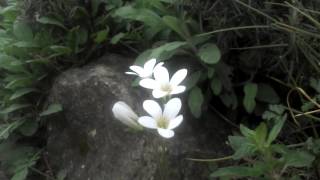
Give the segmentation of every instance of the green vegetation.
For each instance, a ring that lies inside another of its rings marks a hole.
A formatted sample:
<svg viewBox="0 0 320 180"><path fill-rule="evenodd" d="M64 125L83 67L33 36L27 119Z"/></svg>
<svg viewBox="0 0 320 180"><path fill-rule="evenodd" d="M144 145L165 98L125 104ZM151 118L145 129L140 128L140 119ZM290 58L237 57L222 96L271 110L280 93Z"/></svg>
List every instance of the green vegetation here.
<svg viewBox="0 0 320 180"><path fill-rule="evenodd" d="M319 125L320 99L320 2L316 0L276 1L271 0L257 1L236 0L222 1L198 0L192 1L184 0L93 0L89 1L37 0L9 0L7 4L0 9L0 103L0 160L14 180L24 180L30 171L57 179L58 176L42 173L35 166L43 153L45 141L43 134L46 117L63 109L59 104L45 104L52 78L67 68L83 65L101 56L106 52L114 52L138 57L135 63L140 65L153 57L161 61L172 61L183 56L186 67L192 63L192 69L187 78L188 104L196 120L206 115L206 111L218 112L233 127L240 127L236 131L240 133L229 137L229 144L235 152L230 158L221 158L232 160L233 166L221 168L212 173L213 177L231 178L246 177L265 179L319 179L320 153ZM216 162L222 159L206 160Z"/></svg>

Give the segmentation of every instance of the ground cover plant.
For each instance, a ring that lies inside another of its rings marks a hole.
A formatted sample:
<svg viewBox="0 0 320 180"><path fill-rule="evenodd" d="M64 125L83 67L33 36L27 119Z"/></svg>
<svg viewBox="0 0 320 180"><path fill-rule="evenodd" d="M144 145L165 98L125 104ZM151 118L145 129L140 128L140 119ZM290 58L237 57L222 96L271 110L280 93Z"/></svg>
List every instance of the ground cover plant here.
<svg viewBox="0 0 320 180"><path fill-rule="evenodd" d="M204 118L209 110L216 113L231 126L235 132L228 137L228 143L234 151L233 155L227 157L189 158L189 160L211 165L222 161L227 161L234 165L212 170L211 177L256 179L320 179L319 164L320 142L319 136L320 88L320 49L319 45L320 31L320 2L316 0L277 1L273 0L252 1L246 0L197 0L193 1L183 0L114 0L70 1L48 0L11 0L1 5L0 54L1 84L0 92L1 106L0 117L1 163L14 180L30 178L34 174L41 174L42 178L63 179L63 175L53 172L45 173L45 130L46 116L64 109L58 104L46 104L46 97L50 88L51 79L64 70L76 66L82 66L108 52L115 52L128 56L137 57L135 64L141 66L149 60L155 58L159 62L173 62L182 56L185 64L190 66L185 83L189 109L195 118L193 123L204 127Z"/></svg>

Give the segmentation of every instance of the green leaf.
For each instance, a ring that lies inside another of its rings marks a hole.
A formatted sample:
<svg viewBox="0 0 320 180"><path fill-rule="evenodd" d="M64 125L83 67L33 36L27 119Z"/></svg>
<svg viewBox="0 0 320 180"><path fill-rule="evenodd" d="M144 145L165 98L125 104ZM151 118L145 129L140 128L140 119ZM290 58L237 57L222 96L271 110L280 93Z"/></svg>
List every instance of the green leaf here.
<svg viewBox="0 0 320 180"><path fill-rule="evenodd" d="M199 49L198 55L202 61L208 64L214 64L218 63L221 57L221 53L219 49L216 45L211 43L208 43L204 45Z"/></svg>
<svg viewBox="0 0 320 180"><path fill-rule="evenodd" d="M56 19L51 17L44 17L46 16L42 17L36 20L39 22L43 24L45 24L57 26L62 28L66 30L67 29L63 24L63 23Z"/></svg>
<svg viewBox="0 0 320 180"><path fill-rule="evenodd" d="M268 130L266 125L263 121L255 130L255 134L254 138L256 142L256 143L260 148L264 148L264 147L266 140L268 132Z"/></svg>
<svg viewBox="0 0 320 180"><path fill-rule="evenodd" d="M272 145L270 144L276 139L280 132L283 126L285 121L286 121L287 116L285 115L280 119L278 119L275 123L275 124L271 130L268 137L267 142L268 145Z"/></svg>
<svg viewBox="0 0 320 180"><path fill-rule="evenodd" d="M22 169L14 174L14 176L10 179L13 180L26 180L28 173L28 168L24 168Z"/></svg>
<svg viewBox="0 0 320 180"><path fill-rule="evenodd" d="M260 169L252 167L234 166L229 166L231 167L226 167L218 169L218 170L210 175L210 177L220 177L224 176L237 177L256 177L260 176L263 172Z"/></svg>
<svg viewBox="0 0 320 180"><path fill-rule="evenodd" d="M225 92L221 93L219 97L225 106L232 108L233 110L237 108L238 106L238 100L236 95L233 91L231 92Z"/></svg>
<svg viewBox="0 0 320 180"><path fill-rule="evenodd" d="M33 88L23 88L21 89L16 90L12 95L11 94L10 100L13 100L20 97L35 91L37 90Z"/></svg>
<svg viewBox="0 0 320 180"><path fill-rule="evenodd" d="M217 77L213 77L211 80L210 86L214 94L215 95L219 95L221 93L222 89L222 84L219 78Z"/></svg>
<svg viewBox="0 0 320 180"><path fill-rule="evenodd" d="M291 150L293 151L289 151L286 153L284 155L286 166L299 167L310 167L315 159L315 156L305 151Z"/></svg>
<svg viewBox="0 0 320 180"><path fill-rule="evenodd" d="M250 142L247 138L240 136L229 136L228 139L230 141L228 141L230 145L235 152L232 157L233 159L238 160L243 158L244 157L253 156L256 150L256 149L255 145Z"/></svg>
<svg viewBox="0 0 320 180"><path fill-rule="evenodd" d="M0 54L0 68L2 68L12 72L21 72L25 71L25 69L22 62L15 58L16 57L6 55L4 54Z"/></svg>
<svg viewBox="0 0 320 180"><path fill-rule="evenodd" d="M38 127L38 122L37 122L34 120L27 120L19 127L19 131L25 136L31 136L37 131Z"/></svg>
<svg viewBox="0 0 320 180"><path fill-rule="evenodd" d="M241 124L240 125L240 130L241 134L250 139L254 137L255 135L255 131L252 130Z"/></svg>
<svg viewBox="0 0 320 180"><path fill-rule="evenodd" d="M185 79L186 90L188 90L194 87L198 82L201 76L202 72L203 71L197 71L193 73L189 76L188 76L186 80Z"/></svg>
<svg viewBox="0 0 320 180"><path fill-rule="evenodd" d="M145 63L146 62L151 59L148 57L150 57L152 52L152 49L147 49L149 50L146 50L138 55L139 56L135 59L135 63L134 64L139 66L143 66Z"/></svg>
<svg viewBox="0 0 320 180"><path fill-rule="evenodd" d="M269 85L267 84L261 83L257 85L259 86L258 87L257 100L268 103L272 104L276 104L280 102L280 99L278 95L274 89Z"/></svg>
<svg viewBox="0 0 320 180"><path fill-rule="evenodd" d="M61 104L52 104L47 108L48 109L40 113L40 116L45 116L49 115L62 111L63 109Z"/></svg>
<svg viewBox="0 0 320 180"><path fill-rule="evenodd" d="M126 34L121 32L121 33L116 34L116 35L111 38L111 44L116 44L124 37L125 37Z"/></svg>
<svg viewBox="0 0 320 180"><path fill-rule="evenodd" d="M165 60L170 58L171 57L175 54L177 49L187 44L186 42L177 41L173 42L167 43L159 47L152 49L152 52L149 58L149 59L154 58L161 60Z"/></svg>
<svg viewBox="0 0 320 180"><path fill-rule="evenodd" d="M22 41L32 41L33 39L33 34L32 30L29 25L24 22L20 21L16 21L13 26L13 32L14 34L17 38L18 39Z"/></svg>
<svg viewBox="0 0 320 180"><path fill-rule="evenodd" d="M107 38L109 32L108 28L107 30L102 30L98 32L97 32L96 36L94 40L96 43L100 43L104 42Z"/></svg>
<svg viewBox="0 0 320 180"><path fill-rule="evenodd" d="M187 28L183 21L175 17L171 16L164 16L162 19L165 24L174 31L178 34L184 39L188 39L189 35L188 29Z"/></svg>
<svg viewBox="0 0 320 180"><path fill-rule="evenodd" d="M320 93L320 80L318 80L312 77L311 79L310 77L310 86L319 93Z"/></svg>
<svg viewBox="0 0 320 180"><path fill-rule="evenodd" d="M245 108L248 113L252 113L256 105L255 99L257 94L257 90L258 88L256 84L254 83L248 83L244 86L244 90L245 96L243 100L243 104Z"/></svg>
<svg viewBox="0 0 320 180"><path fill-rule="evenodd" d="M27 41L19 41L13 44L13 45L20 48L35 48L39 47L35 42Z"/></svg>
<svg viewBox="0 0 320 180"><path fill-rule="evenodd" d="M7 124L1 124L0 127L0 138L1 140L6 139L10 136L11 132L12 132L21 125L23 121L14 121L13 123Z"/></svg>
<svg viewBox="0 0 320 180"><path fill-rule="evenodd" d="M151 27L153 27L153 29L159 31L162 29L163 23L159 15L158 15L153 11L149 9L142 8L138 9L134 8L131 6L124 6L122 7L117 9L114 14L115 16L119 16L126 19L130 19L142 22Z"/></svg>
<svg viewBox="0 0 320 180"><path fill-rule="evenodd" d="M13 104L8 107L0 111L0 114L7 114L15 111L18 110L25 108L30 106L30 104Z"/></svg>
<svg viewBox="0 0 320 180"><path fill-rule="evenodd" d="M201 109L204 99L202 92L200 88L196 86L196 87L193 88L189 94L188 103L191 113L195 116L193 117L199 118L201 115L202 107Z"/></svg>
<svg viewBox="0 0 320 180"><path fill-rule="evenodd" d="M51 48L49 49L53 49L52 50L60 55L62 55L67 54L67 55L72 53L72 49L68 47L65 46L53 45L49 47Z"/></svg>

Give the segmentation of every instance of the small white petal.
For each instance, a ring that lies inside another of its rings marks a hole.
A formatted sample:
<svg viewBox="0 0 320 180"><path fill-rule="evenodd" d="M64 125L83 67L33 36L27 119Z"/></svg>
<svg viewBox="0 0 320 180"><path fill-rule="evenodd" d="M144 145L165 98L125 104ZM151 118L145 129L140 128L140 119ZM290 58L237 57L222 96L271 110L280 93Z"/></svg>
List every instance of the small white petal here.
<svg viewBox="0 0 320 180"><path fill-rule="evenodd" d="M136 72L141 78L141 75L145 74L144 73L144 69L143 68L139 66L134 65L129 67L132 71Z"/></svg>
<svg viewBox="0 0 320 180"><path fill-rule="evenodd" d="M185 78L187 74L187 69L180 69L182 70L178 70L172 77L170 81L170 84L174 86L178 86Z"/></svg>
<svg viewBox="0 0 320 180"><path fill-rule="evenodd" d="M112 111L114 115L115 118L119 120L126 125L132 128L139 129L141 129L140 125L137 123L138 117L134 111L125 103L121 101L117 101L113 106Z"/></svg>
<svg viewBox="0 0 320 180"><path fill-rule="evenodd" d="M181 115L178 116L174 119L170 120L169 124L168 129L173 129L179 126L183 120L183 116Z"/></svg>
<svg viewBox="0 0 320 180"><path fill-rule="evenodd" d="M160 135L165 138L170 138L174 136L174 131L167 129L158 128L157 130Z"/></svg>
<svg viewBox="0 0 320 180"><path fill-rule="evenodd" d="M149 75L150 77L152 75L154 67L155 67L156 63L156 59L151 59L144 64L144 69L145 73Z"/></svg>
<svg viewBox="0 0 320 180"><path fill-rule="evenodd" d="M163 62L159 62L154 68L153 71L155 71L155 69L156 69L163 66L164 63Z"/></svg>
<svg viewBox="0 0 320 180"><path fill-rule="evenodd" d="M159 68L158 66L155 70L154 68L154 74L155 80L161 83L162 84L169 83L169 73L167 69L165 67L161 66Z"/></svg>
<svg viewBox="0 0 320 180"><path fill-rule="evenodd" d="M139 75L137 73L133 72L125 72L126 74L133 75Z"/></svg>
<svg viewBox="0 0 320 180"><path fill-rule="evenodd" d="M155 120L156 119L151 118L153 117L145 116L143 116L139 118L138 121L141 125L147 128L156 129L157 129L157 124Z"/></svg>
<svg viewBox="0 0 320 180"><path fill-rule="evenodd" d="M168 95L168 92L163 91L158 89L154 89L152 92L153 97L156 98L160 98L165 96Z"/></svg>
<svg viewBox="0 0 320 180"><path fill-rule="evenodd" d="M178 114L181 108L181 100L178 98L172 98L174 99L170 99L165 106L163 114L163 116L167 117L169 120L174 119Z"/></svg>
<svg viewBox="0 0 320 180"><path fill-rule="evenodd" d="M150 100L145 100L143 103L143 107L145 110L147 112L154 118L156 119L162 115L162 110L160 106L156 101Z"/></svg>
<svg viewBox="0 0 320 180"><path fill-rule="evenodd" d="M174 87L170 94L178 94L184 92L186 88L185 86L177 86L175 87Z"/></svg>
<svg viewBox="0 0 320 180"><path fill-rule="evenodd" d="M145 88L150 89L154 89L158 87L159 86L157 82L153 79L152 79L146 78L148 79L142 79L139 83L139 85Z"/></svg>

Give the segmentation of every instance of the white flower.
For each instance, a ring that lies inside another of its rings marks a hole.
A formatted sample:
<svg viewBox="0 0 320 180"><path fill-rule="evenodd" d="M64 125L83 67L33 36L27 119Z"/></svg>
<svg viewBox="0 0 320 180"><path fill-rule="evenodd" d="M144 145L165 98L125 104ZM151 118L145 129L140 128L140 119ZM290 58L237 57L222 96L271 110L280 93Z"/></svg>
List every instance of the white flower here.
<svg viewBox="0 0 320 180"><path fill-rule="evenodd" d="M126 74L136 75L142 78L146 78L151 77L154 71L154 69L163 65L163 63L161 62L156 65L156 59L151 59L145 63L144 66L144 67L137 66L135 65L128 67L134 72L126 72Z"/></svg>
<svg viewBox="0 0 320 180"><path fill-rule="evenodd" d="M178 98L174 98L170 100L165 104L164 111L163 111L159 104L155 101L151 100L146 100L143 104L143 108L152 116L143 116L138 119L138 121L142 126L153 129L157 129L158 133L162 136L166 138L170 138L174 136L174 131L171 129L173 129L180 125L180 124L183 120L183 116L178 114L181 108L181 100Z"/></svg>
<svg viewBox="0 0 320 180"><path fill-rule="evenodd" d="M144 79L139 82L140 86L145 87L143 88L153 89L152 95L156 98L160 98L168 95L177 94L184 92L186 88L185 86L179 85L185 78L187 74L187 69L182 69L178 71L172 76L171 80L169 80L169 73L168 71L165 67L161 66L159 67L154 69L154 77L155 79L148 78Z"/></svg>
<svg viewBox="0 0 320 180"><path fill-rule="evenodd" d="M140 130L143 128L137 123L138 117L135 112L131 109L132 108L125 103L126 102L118 101L113 106L112 111L114 115L115 118L119 120L126 125L132 128Z"/></svg>

